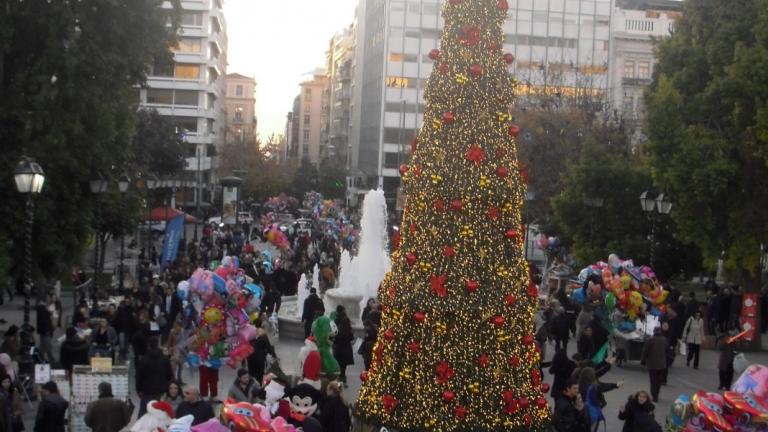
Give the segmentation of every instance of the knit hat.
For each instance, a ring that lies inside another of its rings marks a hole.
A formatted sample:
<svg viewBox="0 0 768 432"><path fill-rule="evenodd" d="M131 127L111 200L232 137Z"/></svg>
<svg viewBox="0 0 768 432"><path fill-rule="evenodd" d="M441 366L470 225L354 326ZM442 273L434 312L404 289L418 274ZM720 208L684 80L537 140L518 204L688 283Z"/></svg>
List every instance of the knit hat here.
<svg viewBox="0 0 768 432"><path fill-rule="evenodd" d="M174 418L174 410L172 406L168 403L164 401L150 401L148 405L148 411L163 412L167 414L169 418Z"/></svg>

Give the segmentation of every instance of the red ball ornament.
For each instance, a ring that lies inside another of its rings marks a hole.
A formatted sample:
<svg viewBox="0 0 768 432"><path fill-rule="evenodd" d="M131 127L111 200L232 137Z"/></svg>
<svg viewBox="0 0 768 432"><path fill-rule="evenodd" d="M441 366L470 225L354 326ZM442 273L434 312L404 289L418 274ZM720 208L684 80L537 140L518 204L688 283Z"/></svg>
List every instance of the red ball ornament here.
<svg viewBox="0 0 768 432"><path fill-rule="evenodd" d="M410 170L409 166L405 164L404 164L399 167L399 169L400 175L403 176Z"/></svg>
<svg viewBox="0 0 768 432"><path fill-rule="evenodd" d="M517 231L513 229L510 229L505 232L505 237L510 240L515 239L518 237L518 233Z"/></svg>
<svg viewBox="0 0 768 432"><path fill-rule="evenodd" d="M478 363L481 367L486 368L490 365L490 359L487 354L482 354L477 360Z"/></svg>
<svg viewBox="0 0 768 432"><path fill-rule="evenodd" d="M483 74L483 70L482 66L476 64L470 67L470 72L473 76L477 77Z"/></svg>
<svg viewBox="0 0 768 432"><path fill-rule="evenodd" d="M455 117L453 113L449 111L443 112L442 119L444 122L449 124L454 122L455 121Z"/></svg>
<svg viewBox="0 0 768 432"><path fill-rule="evenodd" d="M479 283L474 280L470 280L466 282L466 288L469 293L475 293L479 288Z"/></svg>
<svg viewBox="0 0 768 432"><path fill-rule="evenodd" d="M506 64L510 65L514 62L515 58L515 56L511 53L506 53L503 55L503 59Z"/></svg>
<svg viewBox="0 0 768 432"><path fill-rule="evenodd" d="M382 404L385 410L388 411L392 411L396 408L398 403L396 399L391 395L386 395L382 396Z"/></svg>
<svg viewBox="0 0 768 432"><path fill-rule="evenodd" d="M444 74L449 72L449 65L446 63L441 63L438 67L438 71Z"/></svg>
<svg viewBox="0 0 768 432"><path fill-rule="evenodd" d="M463 201L459 199L458 199L451 201L451 208L452 210L457 212L462 210L463 206Z"/></svg>
<svg viewBox="0 0 768 432"><path fill-rule="evenodd" d="M366 382L368 379L369 375L368 371L363 371L362 373L361 371L360 378L361 382Z"/></svg>
<svg viewBox="0 0 768 432"><path fill-rule="evenodd" d="M442 211L441 212L445 210L445 204L443 200L441 199L437 199L434 204L434 208L438 211Z"/></svg>
<svg viewBox="0 0 768 432"><path fill-rule="evenodd" d="M527 295L533 298L537 298L538 296L538 289L535 284L531 284L527 289Z"/></svg>
<svg viewBox="0 0 768 432"><path fill-rule="evenodd" d="M441 54L440 50L438 49L432 49L429 53L429 58L433 60L438 60Z"/></svg>
<svg viewBox="0 0 768 432"><path fill-rule="evenodd" d="M508 177L509 173L509 169L503 166L501 166L496 169L496 173L498 177L503 178L504 178Z"/></svg>
<svg viewBox="0 0 768 432"><path fill-rule="evenodd" d="M492 321L493 325L498 328L499 328L503 326L505 322L505 318L502 316L495 316Z"/></svg>
<svg viewBox="0 0 768 432"><path fill-rule="evenodd" d="M523 418L524 421L527 427L529 427L532 425L533 421L533 419L531 415L529 414L525 414Z"/></svg>
<svg viewBox="0 0 768 432"><path fill-rule="evenodd" d="M463 406L456 406L454 410L454 416L458 418L459 419L461 419L465 417L467 413L467 409Z"/></svg>
<svg viewBox="0 0 768 432"><path fill-rule="evenodd" d="M419 352L420 350L420 344L414 341L415 342L411 342L407 345L407 349L411 352L415 354Z"/></svg>
<svg viewBox="0 0 768 432"><path fill-rule="evenodd" d="M498 149L497 147L495 154L497 159L501 159L502 158L506 155L506 149L502 148L504 147L499 147Z"/></svg>
<svg viewBox="0 0 768 432"><path fill-rule="evenodd" d="M511 294L506 296L504 301L507 306L513 306L515 305L517 300L515 296Z"/></svg>
<svg viewBox="0 0 768 432"><path fill-rule="evenodd" d="M541 385L541 389L542 393L546 393L549 392L550 388L550 385L547 383L542 383Z"/></svg>
<svg viewBox="0 0 768 432"><path fill-rule="evenodd" d="M509 8L509 6L507 0L498 0L498 2L497 4L499 9L506 12Z"/></svg>
<svg viewBox="0 0 768 432"><path fill-rule="evenodd" d="M443 392L442 396L444 401L449 403L454 400L455 396L455 393L451 391L447 390Z"/></svg>
<svg viewBox="0 0 768 432"><path fill-rule="evenodd" d="M488 44L488 50L491 51L495 51L499 49L500 47L498 42L494 41Z"/></svg>
<svg viewBox="0 0 768 432"><path fill-rule="evenodd" d="M451 258L455 257L456 253L455 249L450 246L445 246L443 249L443 255L447 258Z"/></svg>
<svg viewBox="0 0 768 432"><path fill-rule="evenodd" d="M394 340L395 336L395 334L394 330L390 329L388 329L384 332L383 336L386 341L390 341Z"/></svg>
<svg viewBox="0 0 768 432"><path fill-rule="evenodd" d="M414 253L410 252L409 251L406 255L406 260L409 266L410 265L414 265L416 263L418 258L417 257Z"/></svg>
<svg viewBox="0 0 768 432"><path fill-rule="evenodd" d="M459 5L462 1L463 0L450 0L450 4L451 6L455 6Z"/></svg>
<svg viewBox="0 0 768 432"><path fill-rule="evenodd" d="M533 344L535 340L534 335L528 334L529 335L525 335L522 339L522 343L525 345L531 345Z"/></svg>
<svg viewBox="0 0 768 432"><path fill-rule="evenodd" d="M508 131L509 135L514 138L518 136L521 130L519 126L514 124L510 126L509 125Z"/></svg>
<svg viewBox="0 0 768 432"><path fill-rule="evenodd" d="M538 385L541 381L541 375L539 371L540 370L534 369L532 370L531 371L531 377L532 381Z"/></svg>
<svg viewBox="0 0 768 432"><path fill-rule="evenodd" d="M522 397L518 399L518 403L520 407L520 408L525 409L530 405L530 403L527 397Z"/></svg>
<svg viewBox="0 0 768 432"><path fill-rule="evenodd" d="M422 323L425 321L426 317L425 313L420 311L416 311L413 316L414 320L418 323Z"/></svg>
<svg viewBox="0 0 768 432"><path fill-rule="evenodd" d="M511 357L510 357L508 362L510 367L515 368L520 366L521 361L519 357L517 356L513 356Z"/></svg>

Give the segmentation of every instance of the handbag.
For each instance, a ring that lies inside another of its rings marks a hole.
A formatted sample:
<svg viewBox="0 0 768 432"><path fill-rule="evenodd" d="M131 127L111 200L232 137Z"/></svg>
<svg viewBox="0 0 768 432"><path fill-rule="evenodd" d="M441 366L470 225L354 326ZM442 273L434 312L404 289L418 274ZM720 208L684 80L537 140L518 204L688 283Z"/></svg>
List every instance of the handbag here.
<svg viewBox="0 0 768 432"><path fill-rule="evenodd" d="M748 367L749 365L745 355L743 353L739 353L734 357L733 364L734 371L736 376L740 376Z"/></svg>
<svg viewBox="0 0 768 432"><path fill-rule="evenodd" d="M682 341L678 341L678 350L681 356L686 357L687 355L687 344Z"/></svg>

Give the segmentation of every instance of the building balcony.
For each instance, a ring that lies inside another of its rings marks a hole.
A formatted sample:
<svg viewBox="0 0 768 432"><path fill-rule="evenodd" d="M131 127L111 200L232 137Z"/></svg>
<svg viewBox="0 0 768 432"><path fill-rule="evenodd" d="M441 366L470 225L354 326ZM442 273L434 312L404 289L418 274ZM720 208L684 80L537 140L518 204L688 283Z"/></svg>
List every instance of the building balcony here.
<svg viewBox="0 0 768 432"><path fill-rule="evenodd" d="M203 53L193 53L175 52L174 55L174 61L177 63L205 64L208 61Z"/></svg>
<svg viewBox="0 0 768 432"><path fill-rule="evenodd" d="M166 116L191 117L216 119L218 113L213 109L208 109L192 106L173 105L161 104L145 104L146 107L153 108L157 110L159 114Z"/></svg>
<svg viewBox="0 0 768 432"><path fill-rule="evenodd" d="M652 83L652 79L650 78L631 78L625 77L621 79L624 86L641 86L643 87L648 86Z"/></svg>
<svg viewBox="0 0 768 432"><path fill-rule="evenodd" d="M170 77L165 77L149 76L147 82L147 88L164 89L190 90L201 91L205 91L208 86L202 81L198 79L181 79Z"/></svg>

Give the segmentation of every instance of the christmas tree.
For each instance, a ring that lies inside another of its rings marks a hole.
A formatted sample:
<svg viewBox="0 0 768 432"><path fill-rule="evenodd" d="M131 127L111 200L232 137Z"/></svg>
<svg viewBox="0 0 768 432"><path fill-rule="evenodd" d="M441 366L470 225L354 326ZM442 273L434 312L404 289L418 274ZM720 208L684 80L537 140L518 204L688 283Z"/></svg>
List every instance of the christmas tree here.
<svg viewBox="0 0 768 432"><path fill-rule="evenodd" d="M533 333L538 291L531 281L523 253L524 229L520 215L526 191L525 174L518 161L515 140L520 131L509 112L514 99L515 81L508 70L515 57L502 51L504 36L502 28L509 7L506 0L446 0L443 12L445 23L440 49L428 53L435 66L425 92L426 106L423 125L412 145L414 152L411 162L399 168L407 197L399 248L393 254L393 268L379 289L383 318L370 370L361 376L364 382L357 404L357 415L372 424L389 426L401 431L483 431L544 430L549 424L549 409L543 395L547 390L539 371L540 354Z"/></svg>

